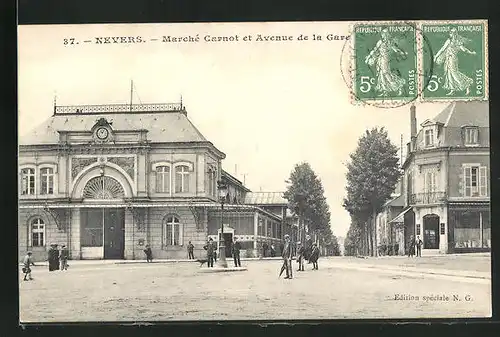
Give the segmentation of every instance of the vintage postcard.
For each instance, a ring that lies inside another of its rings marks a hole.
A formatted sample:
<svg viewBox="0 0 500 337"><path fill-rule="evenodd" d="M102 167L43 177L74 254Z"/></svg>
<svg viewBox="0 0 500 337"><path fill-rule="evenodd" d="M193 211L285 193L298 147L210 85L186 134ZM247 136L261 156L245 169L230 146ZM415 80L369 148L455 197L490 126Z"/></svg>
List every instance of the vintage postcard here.
<svg viewBox="0 0 500 337"><path fill-rule="evenodd" d="M491 268L490 164L487 39L487 22L481 21L425 21L206 23L67 25L20 26L18 36L19 141L18 164L18 237L20 322L126 322L339 319L408 319L492 317Z"/></svg>

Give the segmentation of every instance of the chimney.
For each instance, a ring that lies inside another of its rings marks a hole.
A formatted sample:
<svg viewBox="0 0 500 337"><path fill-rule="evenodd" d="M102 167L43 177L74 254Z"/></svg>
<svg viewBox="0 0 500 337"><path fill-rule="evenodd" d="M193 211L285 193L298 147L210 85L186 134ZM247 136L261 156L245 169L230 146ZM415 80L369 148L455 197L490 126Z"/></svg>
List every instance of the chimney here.
<svg viewBox="0 0 500 337"><path fill-rule="evenodd" d="M411 147L410 147L412 151L415 150L415 146L417 133L417 124L416 113L416 109L414 104L412 104L410 108L410 116L411 136Z"/></svg>

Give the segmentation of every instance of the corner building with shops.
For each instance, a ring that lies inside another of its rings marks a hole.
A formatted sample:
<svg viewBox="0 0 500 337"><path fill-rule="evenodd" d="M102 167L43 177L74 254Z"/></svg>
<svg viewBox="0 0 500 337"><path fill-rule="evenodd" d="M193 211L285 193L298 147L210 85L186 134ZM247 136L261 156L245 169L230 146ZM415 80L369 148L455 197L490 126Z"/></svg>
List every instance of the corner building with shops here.
<svg viewBox="0 0 500 337"><path fill-rule="evenodd" d="M389 243L398 243L402 253L407 253L410 236L419 237L423 241L422 254L431 253L451 253L484 252L491 250L490 185L489 107L488 102L455 102L450 104L434 118L423 122L418 133L415 106L410 107L411 140L407 145L407 156L402 166L404 172L400 183L397 188L398 196L388 204L402 210L398 215L385 220L380 228L386 228L381 235ZM390 226L385 226L386 220Z"/></svg>
<svg viewBox="0 0 500 337"><path fill-rule="evenodd" d="M186 108L180 103L164 104L55 106L53 115L40 125L19 139L18 169L19 177L19 258L32 250L35 261L45 260L51 244L65 245L70 249L70 259L145 259L143 250L149 244L155 259L187 259L187 242L193 243L195 257L206 257L203 247L209 237L225 239L226 247L237 236L244 251L241 256L257 256L262 242L279 246L284 234L294 234L296 229L281 193L252 192L235 177L221 168L225 154L204 137L188 118ZM228 189L222 211L217 182L224 181ZM224 235L220 234L224 223ZM225 254L230 257L230 249Z"/></svg>

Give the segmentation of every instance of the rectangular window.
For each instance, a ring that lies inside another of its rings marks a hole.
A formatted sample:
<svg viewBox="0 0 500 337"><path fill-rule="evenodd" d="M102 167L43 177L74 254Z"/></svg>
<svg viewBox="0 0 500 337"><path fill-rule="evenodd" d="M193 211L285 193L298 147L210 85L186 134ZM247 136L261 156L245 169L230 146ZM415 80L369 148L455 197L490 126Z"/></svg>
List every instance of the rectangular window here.
<svg viewBox="0 0 500 337"><path fill-rule="evenodd" d="M480 223L481 219L480 212L476 211L459 211L456 215L456 219L454 227L454 236L455 248L477 248L481 247L481 240Z"/></svg>
<svg viewBox="0 0 500 337"><path fill-rule="evenodd" d="M465 166L464 169L464 195L467 197L474 197L487 196L487 167L471 166Z"/></svg>
<svg viewBox="0 0 500 337"><path fill-rule="evenodd" d="M34 195L35 193L35 170L31 168L26 168L28 169L23 169L21 172L22 179L21 184L22 189L21 194L24 195Z"/></svg>
<svg viewBox="0 0 500 337"><path fill-rule="evenodd" d="M421 228L420 224L417 224L416 227L416 235L421 235Z"/></svg>
<svg viewBox="0 0 500 337"><path fill-rule="evenodd" d="M464 134L465 138L464 141L466 145L473 145L478 144L478 129L474 127L474 128L468 127L470 128L465 128L465 132Z"/></svg>
<svg viewBox="0 0 500 337"><path fill-rule="evenodd" d="M170 167L166 166L158 166L156 170L156 191L160 193L170 193Z"/></svg>
<svg viewBox="0 0 500 337"><path fill-rule="evenodd" d="M432 193L436 191L436 173L433 171L427 171L425 174L424 178L425 180L425 192L428 193Z"/></svg>
<svg viewBox="0 0 500 337"><path fill-rule="evenodd" d="M263 219L259 217L258 224L258 235L260 236L264 236L264 223L263 225L264 220Z"/></svg>
<svg viewBox="0 0 500 337"><path fill-rule="evenodd" d="M426 129L424 133L425 141L425 145L426 147L435 145L434 144L434 130L429 128L430 129Z"/></svg>
<svg viewBox="0 0 500 337"><path fill-rule="evenodd" d="M175 186L175 190L177 193L188 192L189 190L189 168L186 166L181 165L183 166L177 166L175 172L176 170L176 172L175 179L176 177Z"/></svg>
<svg viewBox="0 0 500 337"><path fill-rule="evenodd" d="M41 189L40 194L44 195L47 194L53 194L54 184L54 176L53 169L51 168L42 168L40 172L41 174Z"/></svg>
<svg viewBox="0 0 500 337"><path fill-rule="evenodd" d="M443 235L445 234L445 225L446 224L442 223L440 225L440 234Z"/></svg>
<svg viewBox="0 0 500 337"><path fill-rule="evenodd" d="M268 237L272 237L272 222L273 221L269 220L267 222L267 231L266 236Z"/></svg>

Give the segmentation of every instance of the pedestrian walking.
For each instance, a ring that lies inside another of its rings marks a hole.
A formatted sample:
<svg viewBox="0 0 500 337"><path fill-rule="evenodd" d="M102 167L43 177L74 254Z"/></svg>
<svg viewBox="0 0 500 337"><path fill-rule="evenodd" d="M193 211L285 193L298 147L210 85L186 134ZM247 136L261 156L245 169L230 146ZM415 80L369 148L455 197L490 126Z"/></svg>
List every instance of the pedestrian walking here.
<svg viewBox="0 0 500 337"><path fill-rule="evenodd" d="M188 254L188 259L194 259L194 245L190 242L192 241L189 241L187 246Z"/></svg>
<svg viewBox="0 0 500 337"><path fill-rule="evenodd" d="M304 255L305 249L301 244L300 242L297 242L297 257L298 267L297 271L304 271Z"/></svg>
<svg viewBox="0 0 500 337"><path fill-rule="evenodd" d="M416 253L417 257L421 257L421 251L423 243L419 236L417 236L416 243Z"/></svg>
<svg viewBox="0 0 500 337"><path fill-rule="evenodd" d="M315 242L312 246L311 257L310 255L310 260L313 265L313 270L318 270L319 249L316 243Z"/></svg>
<svg viewBox="0 0 500 337"><path fill-rule="evenodd" d="M207 264L209 268L214 266L214 257L215 249L214 245L213 240L212 238L209 238L209 240L205 246L203 247L207 252Z"/></svg>
<svg viewBox="0 0 500 337"><path fill-rule="evenodd" d="M32 265L35 266L34 262L32 260L32 252L30 251L29 250L23 260L23 266L22 270L24 274L24 281L33 280L33 279L31 275L31 270L30 266ZM27 278L28 276L28 280Z"/></svg>
<svg viewBox="0 0 500 337"><path fill-rule="evenodd" d="M271 244L270 248L271 256L271 257L275 257L276 256L276 252L274 244Z"/></svg>
<svg viewBox="0 0 500 337"><path fill-rule="evenodd" d="M291 259L292 255L291 248L290 236L288 234L286 235L285 236L285 242L282 254L282 257L284 262L284 266L286 271L286 275L285 279L292 279L293 277L291 263Z"/></svg>
<svg viewBox="0 0 500 337"><path fill-rule="evenodd" d="M59 270L59 250L57 249L58 245L56 244L51 244L49 249L48 252L48 257L49 271L52 271Z"/></svg>
<svg viewBox="0 0 500 337"><path fill-rule="evenodd" d="M153 258L152 251L149 244L147 245L146 246L144 250L144 254L145 252L147 262L149 263L153 261Z"/></svg>
<svg viewBox="0 0 500 337"><path fill-rule="evenodd" d="M67 270L68 266L68 263L67 263L69 256L69 251L66 247L65 245L62 245L59 255L60 267L61 271Z"/></svg>
<svg viewBox="0 0 500 337"><path fill-rule="evenodd" d="M414 257L415 251L415 239L413 235L411 235L408 244L408 257Z"/></svg>
<svg viewBox="0 0 500 337"><path fill-rule="evenodd" d="M232 251L234 263L235 267L241 267L240 255L241 245L237 240L236 236L232 245Z"/></svg>

